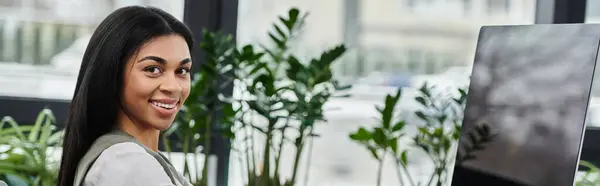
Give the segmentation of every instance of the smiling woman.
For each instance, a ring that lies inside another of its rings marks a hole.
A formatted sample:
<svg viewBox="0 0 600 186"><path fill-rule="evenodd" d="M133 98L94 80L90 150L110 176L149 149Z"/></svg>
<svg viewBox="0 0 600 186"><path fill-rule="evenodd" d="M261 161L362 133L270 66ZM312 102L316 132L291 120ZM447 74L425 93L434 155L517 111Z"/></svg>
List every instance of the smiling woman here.
<svg viewBox="0 0 600 186"><path fill-rule="evenodd" d="M193 44L192 34L185 25L167 13L159 9L136 6L131 6L118 9L106 17L93 34L84 55L66 126L63 153L58 186L75 185L189 185L189 181L179 174L165 157L157 151L160 131L167 129L172 124L176 114L189 95L191 59L190 51Z"/></svg>
<svg viewBox="0 0 600 186"><path fill-rule="evenodd" d="M176 113L189 94L190 82L190 77L189 73L191 66L190 54L185 39L179 35L175 34L168 35L156 37L140 47L138 52L127 61L126 70L123 75L124 79L121 110L118 123L123 131L130 133L136 133L142 128L146 128L159 129L152 131L157 134L150 139L144 139L144 143L156 152L158 145L158 131L167 129L174 120Z"/></svg>

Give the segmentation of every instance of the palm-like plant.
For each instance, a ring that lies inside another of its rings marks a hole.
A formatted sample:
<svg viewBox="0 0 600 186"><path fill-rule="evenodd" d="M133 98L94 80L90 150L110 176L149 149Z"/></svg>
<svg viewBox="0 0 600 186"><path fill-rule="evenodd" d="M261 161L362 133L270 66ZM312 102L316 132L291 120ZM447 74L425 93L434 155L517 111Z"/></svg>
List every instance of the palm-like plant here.
<svg viewBox="0 0 600 186"><path fill-rule="evenodd" d="M7 180L9 185L29 185L33 186L42 185L51 185L55 184L58 176L59 161L51 158L53 151L57 147L61 146L63 131L55 132L55 118L51 110L47 109L43 109L38 115L35 124L21 126L10 117L6 115L0 122L0 151L0 178Z"/></svg>

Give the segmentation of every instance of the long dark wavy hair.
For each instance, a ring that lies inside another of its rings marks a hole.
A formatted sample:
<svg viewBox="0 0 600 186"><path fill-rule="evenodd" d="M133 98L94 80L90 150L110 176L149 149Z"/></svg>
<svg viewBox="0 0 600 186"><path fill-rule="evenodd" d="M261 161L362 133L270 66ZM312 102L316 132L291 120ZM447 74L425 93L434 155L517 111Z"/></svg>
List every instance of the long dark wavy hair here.
<svg viewBox="0 0 600 186"><path fill-rule="evenodd" d="M123 87L123 75L127 59L135 53L141 45L155 37L176 34L184 37L191 52L194 44L192 34L187 26L169 14L157 8L136 6L128 6L116 10L107 16L98 26L91 38L84 54L80 69L74 94L69 110L69 114L65 131L61 163L58 180L58 186L72 186L78 164L96 139L116 128L117 117L120 106Z"/></svg>

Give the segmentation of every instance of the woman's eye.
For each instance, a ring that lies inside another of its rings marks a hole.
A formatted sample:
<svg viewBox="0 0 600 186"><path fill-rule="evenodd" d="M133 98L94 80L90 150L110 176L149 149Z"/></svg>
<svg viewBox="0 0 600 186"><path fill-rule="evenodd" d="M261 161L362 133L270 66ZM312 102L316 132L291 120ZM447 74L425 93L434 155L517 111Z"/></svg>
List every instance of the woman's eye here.
<svg viewBox="0 0 600 186"><path fill-rule="evenodd" d="M153 67L148 67L144 70L146 71L153 74L157 74L161 73L161 69L159 67L151 66Z"/></svg>
<svg viewBox="0 0 600 186"><path fill-rule="evenodd" d="M179 74L185 75L189 74L190 70L187 68L182 68L179 70Z"/></svg>

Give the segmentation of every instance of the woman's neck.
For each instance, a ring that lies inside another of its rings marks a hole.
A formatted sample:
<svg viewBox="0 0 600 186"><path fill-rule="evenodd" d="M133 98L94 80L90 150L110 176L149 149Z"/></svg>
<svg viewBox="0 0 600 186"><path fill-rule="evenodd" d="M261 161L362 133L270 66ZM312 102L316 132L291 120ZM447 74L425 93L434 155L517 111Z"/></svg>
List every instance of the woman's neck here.
<svg viewBox="0 0 600 186"><path fill-rule="evenodd" d="M117 123L119 128L124 132L134 137L141 143L155 152L159 151L158 150L158 145L160 133L160 130L151 127L145 126L141 123L132 121L132 119L123 113L121 111L119 114Z"/></svg>

